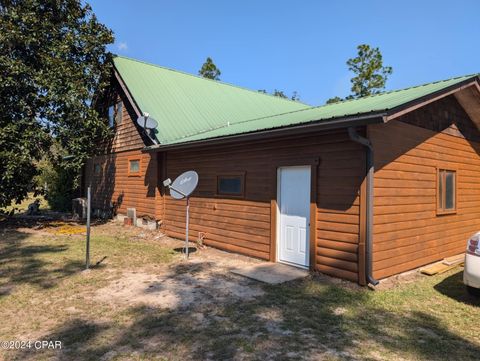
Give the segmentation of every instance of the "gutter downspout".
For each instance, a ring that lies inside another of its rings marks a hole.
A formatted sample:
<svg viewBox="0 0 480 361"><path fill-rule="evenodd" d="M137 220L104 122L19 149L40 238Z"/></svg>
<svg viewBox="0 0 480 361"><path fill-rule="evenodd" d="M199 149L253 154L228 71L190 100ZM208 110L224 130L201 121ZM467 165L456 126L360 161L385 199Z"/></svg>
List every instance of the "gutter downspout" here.
<svg viewBox="0 0 480 361"><path fill-rule="evenodd" d="M373 228L373 200L374 186L373 188L374 180L374 159L373 148L370 140L359 135L354 127L348 127L348 133L351 140L360 144L366 148L366 166L367 170L366 179L367 184L366 195L366 219L367 217L366 226L366 250L365 271L367 283L371 284L375 286L380 282L374 278L372 274L372 262Z"/></svg>

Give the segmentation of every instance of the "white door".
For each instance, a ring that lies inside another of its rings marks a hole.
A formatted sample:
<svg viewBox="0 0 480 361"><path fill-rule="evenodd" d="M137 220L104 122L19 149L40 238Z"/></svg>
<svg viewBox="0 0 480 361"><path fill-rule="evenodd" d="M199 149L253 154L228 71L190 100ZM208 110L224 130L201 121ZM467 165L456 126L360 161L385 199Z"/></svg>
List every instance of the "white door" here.
<svg viewBox="0 0 480 361"><path fill-rule="evenodd" d="M283 167L278 169L278 192L277 196L279 213L278 261L306 267L309 267L309 242L310 210L311 170L311 166L296 166L292 167Z"/></svg>

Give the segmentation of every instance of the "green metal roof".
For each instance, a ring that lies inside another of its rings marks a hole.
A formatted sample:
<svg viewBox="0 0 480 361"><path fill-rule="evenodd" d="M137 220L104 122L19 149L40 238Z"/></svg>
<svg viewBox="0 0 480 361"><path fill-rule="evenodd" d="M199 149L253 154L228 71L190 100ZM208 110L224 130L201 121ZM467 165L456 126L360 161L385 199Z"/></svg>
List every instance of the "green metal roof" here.
<svg viewBox="0 0 480 361"><path fill-rule="evenodd" d="M166 144L180 141L185 137L213 130L248 119L263 117L275 114L309 108L309 106L302 103L281 98L181 72L120 56L115 56L113 61L118 72L136 103L142 112L147 112L158 121L157 137L161 144Z"/></svg>
<svg viewBox="0 0 480 361"><path fill-rule="evenodd" d="M327 121L335 119L350 117L358 115L385 112L408 103L415 100L437 92L464 81L475 78L477 75L469 75L450 79L408 88L341 102L280 114L255 119L251 119L235 123L206 132L199 133L176 141L175 143L193 141L239 134L276 128L304 124L317 121Z"/></svg>
<svg viewBox="0 0 480 361"><path fill-rule="evenodd" d="M349 117L358 115L385 112L476 77L476 75L469 75L426 84L409 88L342 102L315 107L207 79L127 58L118 56L114 58L115 66L141 111L150 113L159 123L157 137L162 145L173 144L234 135L309 123Z"/></svg>

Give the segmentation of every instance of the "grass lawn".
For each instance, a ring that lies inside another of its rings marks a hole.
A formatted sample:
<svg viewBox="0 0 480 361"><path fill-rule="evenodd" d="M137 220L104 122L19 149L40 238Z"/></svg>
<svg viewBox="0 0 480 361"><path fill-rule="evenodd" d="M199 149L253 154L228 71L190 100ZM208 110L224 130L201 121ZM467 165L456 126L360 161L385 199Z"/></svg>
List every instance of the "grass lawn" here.
<svg viewBox="0 0 480 361"><path fill-rule="evenodd" d="M163 307L158 303L135 303L128 299L120 300L113 294L98 299L98 291L114 285L120 285L126 274L159 274L168 270L187 274L191 279L206 275L206 265L198 261L193 269L167 244L139 235L142 231L111 225L100 225L93 228L92 249L92 263L104 260L88 272L82 272L84 260L84 236L55 231L55 227L36 230L16 227L0 228L0 305L2 312L0 327L0 340L62 340L62 350L0 350L5 360L21 359L112 360L258 359L267 360L297 359L356 360L480 360L480 301L467 295L461 280L461 268L435 277L420 277L414 282L403 284L389 290L373 291L320 276L312 276L304 280L276 286L245 283L244 287L261 288L262 294L248 299L220 296L217 283L223 280L240 283L241 277L228 275L227 271L219 271L193 289L206 291L206 302L190 302L187 307ZM152 285L145 282L143 293L147 293ZM192 296L178 290L180 297Z"/></svg>

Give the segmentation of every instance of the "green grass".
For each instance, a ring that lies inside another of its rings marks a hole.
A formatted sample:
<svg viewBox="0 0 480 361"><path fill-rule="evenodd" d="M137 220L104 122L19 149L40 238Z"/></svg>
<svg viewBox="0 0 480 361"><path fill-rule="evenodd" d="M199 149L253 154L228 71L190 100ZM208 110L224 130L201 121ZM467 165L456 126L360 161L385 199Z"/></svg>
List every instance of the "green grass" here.
<svg viewBox="0 0 480 361"><path fill-rule="evenodd" d="M60 235L9 230L0 234L4 241L0 245L0 308L3 312L0 327L0 340L38 339L61 340L65 346L60 355L54 351L33 352L9 351L3 355L6 360L16 358L38 360L46 359L97 360L108 353L112 360L259 359L287 360L321 357L327 360L363 359L368 360L477 360L480 356L480 301L468 295L461 281L462 272L459 268L435 277L421 277L417 281L388 290L374 292L365 288L350 287L313 276L304 280L276 286L263 286L265 294L251 301L240 301L212 298L211 302L182 309L169 310L147 305L132 305L120 306L94 300L94 295L97 290L120 278L123 271L157 273L159 265L173 264L181 259L172 249L154 242L140 239L131 232L93 227L91 247L92 264L104 260L89 272L84 272L84 237L80 235ZM202 322L196 319L197 314L202 314Z"/></svg>

